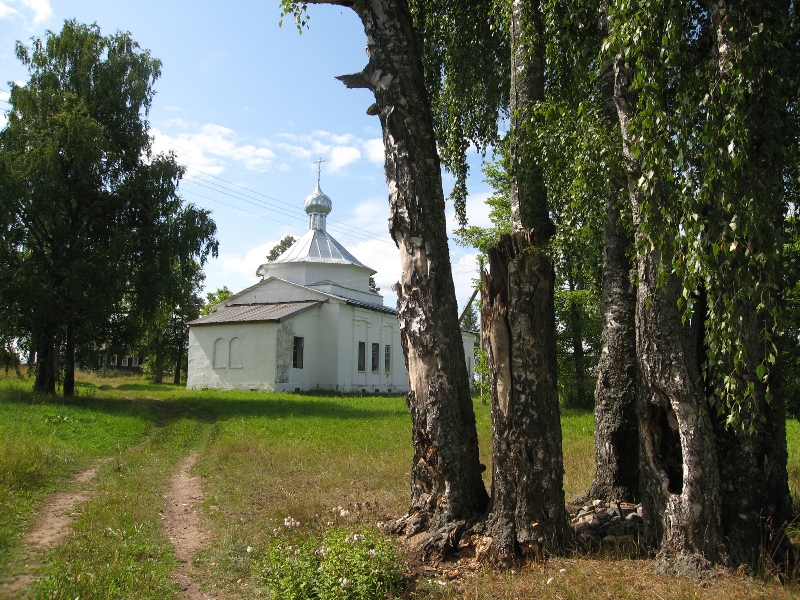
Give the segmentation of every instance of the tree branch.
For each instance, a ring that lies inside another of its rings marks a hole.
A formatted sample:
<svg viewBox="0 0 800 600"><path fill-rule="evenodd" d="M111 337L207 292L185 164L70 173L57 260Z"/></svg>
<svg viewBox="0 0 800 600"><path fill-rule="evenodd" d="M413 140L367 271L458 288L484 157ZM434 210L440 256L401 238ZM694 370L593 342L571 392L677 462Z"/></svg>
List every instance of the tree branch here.
<svg viewBox="0 0 800 600"><path fill-rule="evenodd" d="M370 83L362 71L354 74L337 76L336 78L344 83L348 88L353 89L359 88L368 89L372 89Z"/></svg>

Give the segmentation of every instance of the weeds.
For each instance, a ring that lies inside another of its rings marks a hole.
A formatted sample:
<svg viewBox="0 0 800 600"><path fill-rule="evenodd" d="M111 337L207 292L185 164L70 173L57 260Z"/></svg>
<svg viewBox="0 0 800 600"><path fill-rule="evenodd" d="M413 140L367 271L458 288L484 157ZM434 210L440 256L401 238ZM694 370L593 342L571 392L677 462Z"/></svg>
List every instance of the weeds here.
<svg viewBox="0 0 800 600"><path fill-rule="evenodd" d="M405 568L393 546L374 529L367 529L360 532L340 527L336 527L326 532L321 539L312 538L291 543L277 540L267 548L264 560L256 564L256 570L267 585L275 600L375 600L389 597L397 591L402 579L402 573Z"/></svg>

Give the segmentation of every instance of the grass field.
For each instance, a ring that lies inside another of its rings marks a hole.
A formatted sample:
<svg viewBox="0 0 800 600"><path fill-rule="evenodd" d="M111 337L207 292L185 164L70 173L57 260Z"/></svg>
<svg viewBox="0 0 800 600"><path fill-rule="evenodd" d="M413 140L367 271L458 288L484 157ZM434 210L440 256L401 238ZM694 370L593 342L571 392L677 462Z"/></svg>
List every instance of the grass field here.
<svg viewBox="0 0 800 600"><path fill-rule="evenodd" d="M201 477L203 494L199 518L207 537L192 564L198 585L214 598L268 598L268 592L256 569L273 542L319 536L336 525L358 529L403 514L409 494L410 418L403 397L193 392L167 384L155 385L132 379L101 379L83 376L75 400L33 396L28 382L0 381L0 583L9 580L32 561L23 551L23 537L34 521L35 511L50 493L84 487L90 498L76 509L70 531L60 544L34 559L36 581L17 597L52 598L177 598L178 588L171 575L178 563L163 529L164 489L183 458L194 451L199 456L192 472ZM452 581L422 577L402 592L403 597L426 599L443 598L712 598L725 595L731 598L794 597L799 591L728 574L700 584L652 574L649 562L612 556L553 559L545 566L532 565L517 573L467 572ZM592 415L588 412L568 412L563 415L566 497L572 498L588 486L593 472ZM800 497L800 423L788 422L791 481L796 500ZM490 420L488 407L475 402L483 463L490 464ZM71 475L98 463L98 475L86 485L71 481Z"/></svg>

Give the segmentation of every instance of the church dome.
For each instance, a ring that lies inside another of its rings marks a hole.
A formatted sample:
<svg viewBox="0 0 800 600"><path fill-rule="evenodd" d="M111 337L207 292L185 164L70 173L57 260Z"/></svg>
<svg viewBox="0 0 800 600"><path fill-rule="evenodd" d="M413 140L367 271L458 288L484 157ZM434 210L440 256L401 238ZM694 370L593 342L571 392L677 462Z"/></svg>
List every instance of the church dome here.
<svg viewBox="0 0 800 600"><path fill-rule="evenodd" d="M330 213L332 209L332 201L320 188L318 182L316 189L305 200L304 207L307 214L317 213L326 215Z"/></svg>

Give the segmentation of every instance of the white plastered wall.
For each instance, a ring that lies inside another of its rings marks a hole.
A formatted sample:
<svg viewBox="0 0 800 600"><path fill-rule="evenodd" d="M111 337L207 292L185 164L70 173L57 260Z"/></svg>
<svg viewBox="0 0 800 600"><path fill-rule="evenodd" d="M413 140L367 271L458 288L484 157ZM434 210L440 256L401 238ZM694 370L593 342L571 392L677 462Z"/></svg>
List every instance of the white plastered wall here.
<svg viewBox="0 0 800 600"><path fill-rule="evenodd" d="M187 389L240 389L270 391L275 390L275 345L276 323L227 323L190 327L189 336ZM238 338L241 361L237 364L231 362L230 349L231 341ZM221 350L224 356L217 356L215 368L215 346L218 355Z"/></svg>

